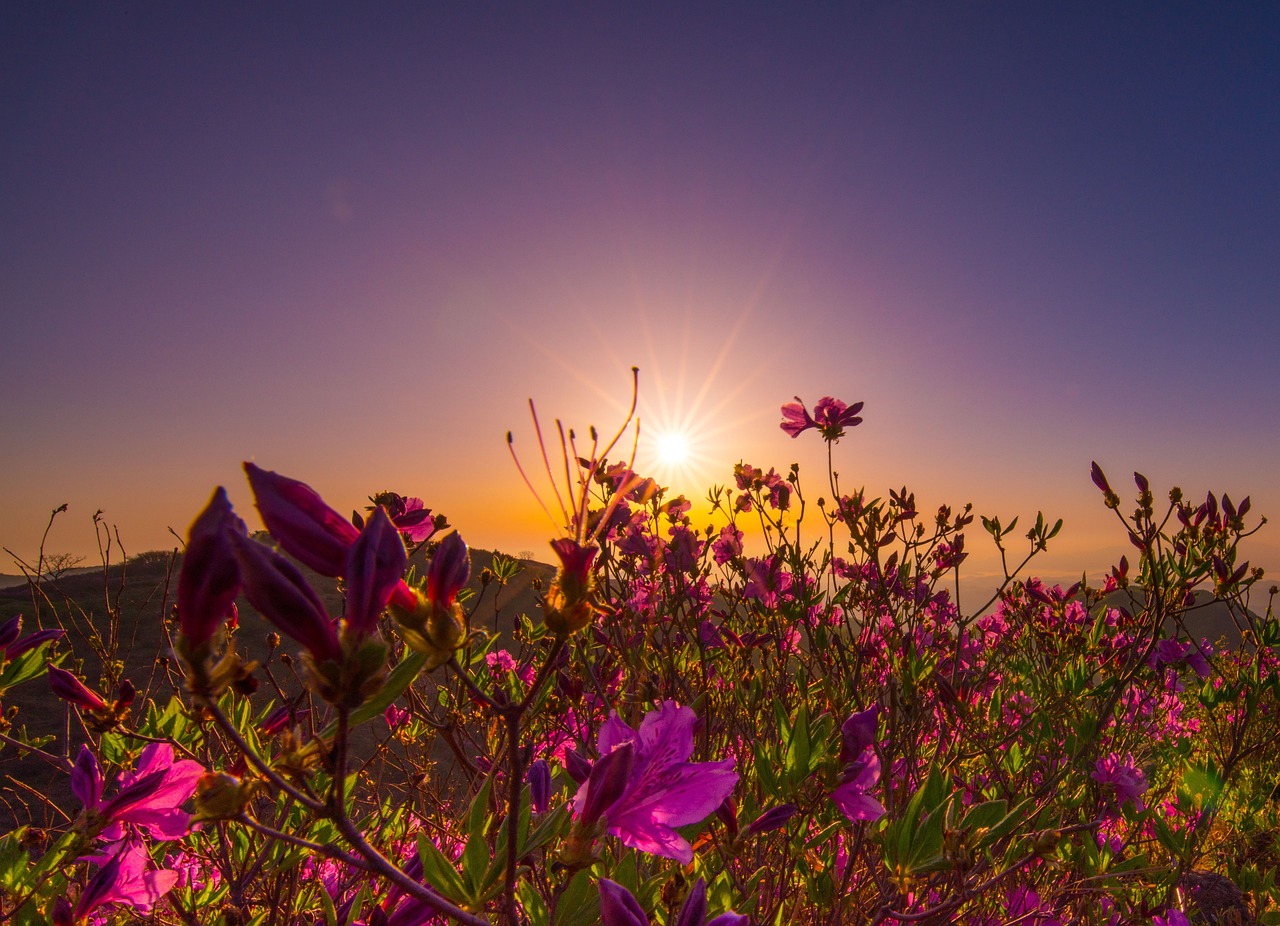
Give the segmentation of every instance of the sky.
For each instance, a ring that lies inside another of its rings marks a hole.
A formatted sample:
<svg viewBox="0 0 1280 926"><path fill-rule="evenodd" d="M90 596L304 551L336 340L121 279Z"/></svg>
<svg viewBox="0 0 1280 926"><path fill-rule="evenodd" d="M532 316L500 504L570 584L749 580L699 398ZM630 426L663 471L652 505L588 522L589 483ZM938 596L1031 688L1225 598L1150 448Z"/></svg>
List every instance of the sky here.
<svg viewBox="0 0 1280 926"><path fill-rule="evenodd" d="M96 561L95 511L129 553L172 548L218 484L253 524L243 459L311 483L341 512L386 489L422 497L477 546L545 554L554 531L507 456L506 432L524 461L538 459L527 399L545 423L613 431L629 403L632 365L640 368L638 463L696 499L695 523L707 520L704 494L740 461L781 470L798 461L807 495L825 495L825 446L811 434L792 442L778 427L780 406L794 396L865 401L864 422L834 448L842 487L913 488L922 510L971 502L985 515L1064 518L1063 534L1032 573L1065 577L1104 570L1129 547L1088 477L1095 458L1119 488L1139 469L1157 488L1251 496L1255 513L1280 516L1280 385L1280 5L1207 3L488 4L13 3L0 8L0 546L32 559L53 509L65 503L44 545ZM1244 548L1254 563L1280 568L1280 530L1268 524ZM657 439L672 431L688 437L693 461L676 469L655 459ZM977 534L969 570L979 578L997 567Z"/></svg>

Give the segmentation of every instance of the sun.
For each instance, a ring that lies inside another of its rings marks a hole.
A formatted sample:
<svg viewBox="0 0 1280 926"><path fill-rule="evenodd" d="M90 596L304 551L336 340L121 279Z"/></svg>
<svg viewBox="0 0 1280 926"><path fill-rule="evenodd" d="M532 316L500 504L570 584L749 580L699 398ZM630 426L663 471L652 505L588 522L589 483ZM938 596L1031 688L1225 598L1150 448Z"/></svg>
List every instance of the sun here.
<svg viewBox="0 0 1280 926"><path fill-rule="evenodd" d="M658 437L656 443L656 451L658 460L662 465L673 468L681 467L689 460L690 450L688 438L683 434L676 432L669 432Z"/></svg>

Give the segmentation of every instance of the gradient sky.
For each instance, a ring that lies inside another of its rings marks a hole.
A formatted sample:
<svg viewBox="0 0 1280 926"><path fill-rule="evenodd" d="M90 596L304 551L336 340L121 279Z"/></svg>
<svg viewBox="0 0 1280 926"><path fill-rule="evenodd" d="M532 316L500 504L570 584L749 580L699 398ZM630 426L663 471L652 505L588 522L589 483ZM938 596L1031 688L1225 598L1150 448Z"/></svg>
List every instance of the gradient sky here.
<svg viewBox="0 0 1280 926"><path fill-rule="evenodd" d="M661 430L689 428L700 465L676 484L699 495L740 460L781 468L798 459L814 496L824 482L821 441L791 441L777 428L779 406L794 395L866 401L865 422L836 448L843 485L912 486L923 509L971 501L985 514L1064 517L1056 552L1033 571L1048 576L1102 570L1128 547L1087 477L1096 458L1119 486L1138 468L1158 486L1253 495L1254 511L1280 517L1280 385L1280 4L854 3L839 5L537 5L18 3L0 8L0 546L33 557L51 508L69 503L49 536L50 551L93 552L92 512L102 508L130 552L172 547L217 483L249 514L242 459L309 481L344 512L382 488L422 496L476 545L543 552L551 530L506 457L506 430L527 459L536 453L524 400L578 427L616 425L629 393L630 366L641 367L642 466ZM1280 527L1266 526L1247 548L1255 562L1280 567Z"/></svg>

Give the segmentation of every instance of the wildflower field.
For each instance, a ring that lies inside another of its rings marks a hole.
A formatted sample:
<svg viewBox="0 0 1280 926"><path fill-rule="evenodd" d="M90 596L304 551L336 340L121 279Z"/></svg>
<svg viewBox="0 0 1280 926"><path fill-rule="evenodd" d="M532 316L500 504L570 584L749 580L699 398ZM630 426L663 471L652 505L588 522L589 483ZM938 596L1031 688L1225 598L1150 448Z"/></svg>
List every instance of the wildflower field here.
<svg viewBox="0 0 1280 926"><path fill-rule="evenodd" d="M534 414L537 449L519 459L520 472L558 525L553 573L500 554L474 576L466 524L450 525L421 499L384 491L349 518L299 480L244 464L266 533L251 535L220 487L190 525L172 596L154 603L163 646L146 678L132 677L114 633L89 633L92 653L74 651L67 612L33 574L26 613L0 624L1 768L34 763L64 782L64 797L10 790L8 800L30 805L0 840L0 923L383 926L456 923L604 926L771 924L1280 924L1280 761L1275 593L1241 550L1262 521L1244 500L1112 479L1095 464L1091 478L1133 547L1099 587L1049 587L1034 578L1034 557L1054 541L1062 522L1001 520L894 491L840 485L837 475L739 463L708 495L710 515L633 470L631 418L613 435L544 429ZM826 441L832 463L861 420L862 405L828 398L782 405L780 427L796 440ZM952 596L963 562L978 543L997 546L1006 574L991 600L961 612ZM1210 603L1232 617L1231 641L1197 639L1186 622ZM38 691L64 725L62 735L42 735L23 709ZM520 612L494 607L502 590L525 581L534 604Z"/></svg>

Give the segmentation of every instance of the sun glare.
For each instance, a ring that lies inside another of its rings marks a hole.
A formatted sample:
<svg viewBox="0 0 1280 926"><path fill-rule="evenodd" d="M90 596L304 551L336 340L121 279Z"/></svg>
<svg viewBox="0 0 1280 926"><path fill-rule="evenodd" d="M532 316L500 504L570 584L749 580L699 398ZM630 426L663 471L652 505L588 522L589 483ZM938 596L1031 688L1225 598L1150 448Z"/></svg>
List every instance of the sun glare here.
<svg viewBox="0 0 1280 926"><path fill-rule="evenodd" d="M666 466L677 467L685 463L689 457L689 442L684 435L677 433L669 433L658 437L657 442L657 454L660 462Z"/></svg>

